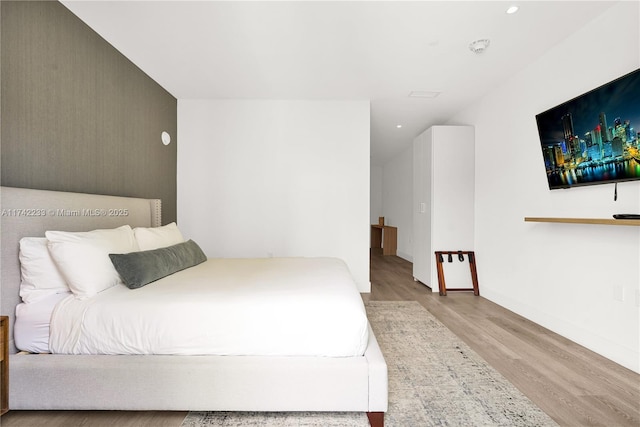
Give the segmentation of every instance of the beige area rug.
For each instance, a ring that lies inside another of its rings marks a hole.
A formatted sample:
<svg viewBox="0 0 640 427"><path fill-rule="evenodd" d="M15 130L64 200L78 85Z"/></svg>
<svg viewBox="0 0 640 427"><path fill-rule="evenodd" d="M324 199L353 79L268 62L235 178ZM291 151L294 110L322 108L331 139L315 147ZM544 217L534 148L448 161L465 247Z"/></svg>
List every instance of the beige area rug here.
<svg viewBox="0 0 640 427"><path fill-rule="evenodd" d="M555 422L417 302L398 302L374 301L367 304L369 319L386 361L389 375L389 409L385 417L385 427L458 426L480 426L484 427L501 426L557 426ZM369 426L365 413L272 413L226 412L190 412L181 427L227 426L320 427L344 427Z"/></svg>

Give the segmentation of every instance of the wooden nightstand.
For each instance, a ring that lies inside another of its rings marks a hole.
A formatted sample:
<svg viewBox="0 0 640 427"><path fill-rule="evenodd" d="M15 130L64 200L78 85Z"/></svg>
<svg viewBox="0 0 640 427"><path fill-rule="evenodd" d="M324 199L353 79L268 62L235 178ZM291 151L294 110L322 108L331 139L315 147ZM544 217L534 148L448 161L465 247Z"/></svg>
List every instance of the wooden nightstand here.
<svg viewBox="0 0 640 427"><path fill-rule="evenodd" d="M8 401L9 367L8 344L8 331L9 323L8 316L0 316L0 416L8 411Z"/></svg>

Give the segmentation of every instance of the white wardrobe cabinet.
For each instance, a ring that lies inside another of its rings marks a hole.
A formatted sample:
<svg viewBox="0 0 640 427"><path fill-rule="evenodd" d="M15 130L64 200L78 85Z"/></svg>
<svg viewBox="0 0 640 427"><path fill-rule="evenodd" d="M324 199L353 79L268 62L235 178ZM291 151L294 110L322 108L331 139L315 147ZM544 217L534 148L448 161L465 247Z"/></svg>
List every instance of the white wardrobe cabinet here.
<svg viewBox="0 0 640 427"><path fill-rule="evenodd" d="M474 158L474 128L470 126L433 126L414 139L413 146L413 272L414 279L430 287L434 293L438 291L435 251L474 250ZM444 272L448 288L464 288L472 286L467 256L462 263L454 255L452 264L445 259Z"/></svg>

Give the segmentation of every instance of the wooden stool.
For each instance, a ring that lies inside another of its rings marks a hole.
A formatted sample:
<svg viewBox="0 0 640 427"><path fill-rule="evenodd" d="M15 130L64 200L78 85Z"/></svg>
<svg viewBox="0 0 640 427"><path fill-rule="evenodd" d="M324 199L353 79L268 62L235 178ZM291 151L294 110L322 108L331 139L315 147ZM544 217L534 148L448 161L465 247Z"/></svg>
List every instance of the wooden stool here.
<svg viewBox="0 0 640 427"><path fill-rule="evenodd" d="M468 255L471 277L473 285L473 288L450 288L449 291L466 291L473 290L475 296L479 296L479 289L475 259L475 255L473 251L435 251L439 289L439 295L443 296L447 296L447 291L442 264L444 260L442 255L448 255L449 259L454 255L458 255L458 257L462 262L464 255Z"/></svg>

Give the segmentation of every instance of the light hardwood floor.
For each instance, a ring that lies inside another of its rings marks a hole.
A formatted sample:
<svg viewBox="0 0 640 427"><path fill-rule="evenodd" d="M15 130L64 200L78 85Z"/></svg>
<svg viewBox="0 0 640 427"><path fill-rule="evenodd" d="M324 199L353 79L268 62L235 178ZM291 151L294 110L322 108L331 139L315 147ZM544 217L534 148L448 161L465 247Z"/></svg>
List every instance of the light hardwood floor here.
<svg viewBox="0 0 640 427"><path fill-rule="evenodd" d="M481 297L475 297L472 292L448 292L447 296L441 297L422 284L414 281L412 274L412 264L398 257L372 255L371 270L372 291L364 300L416 300L450 329L491 365L562 426L640 426L640 375L594 353ZM479 288L482 296L481 264L479 265Z"/></svg>
<svg viewBox="0 0 640 427"><path fill-rule="evenodd" d="M398 257L372 254L371 271L372 293L363 295L364 300L414 300L420 303L562 426L640 426L640 375L614 363L481 297L474 297L471 292L450 293L444 298L412 279L412 264ZM187 413L182 412L35 411L11 411L0 419L2 427L71 426L106 427L178 427ZM482 282L480 276L480 292L482 295Z"/></svg>

